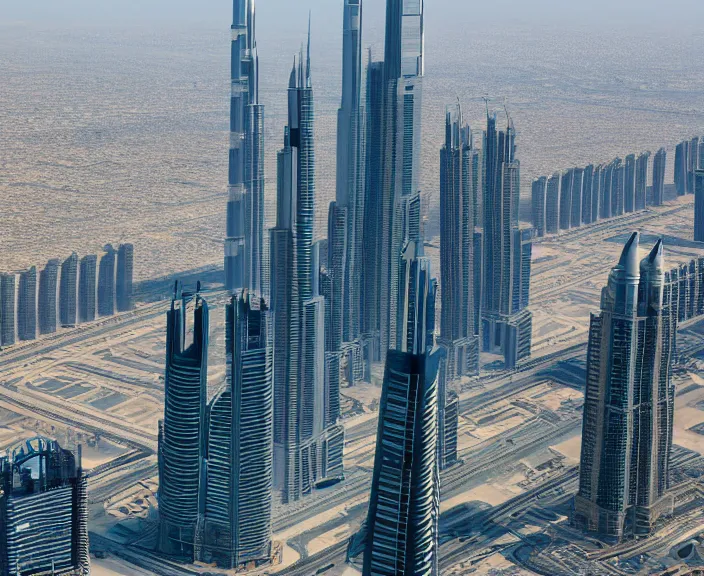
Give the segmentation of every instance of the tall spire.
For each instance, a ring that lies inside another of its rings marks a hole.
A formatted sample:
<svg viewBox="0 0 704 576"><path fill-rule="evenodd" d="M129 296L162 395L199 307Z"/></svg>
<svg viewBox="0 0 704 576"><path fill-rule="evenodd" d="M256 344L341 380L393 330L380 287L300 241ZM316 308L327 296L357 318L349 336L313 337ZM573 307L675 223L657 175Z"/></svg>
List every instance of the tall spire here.
<svg viewBox="0 0 704 576"><path fill-rule="evenodd" d="M305 73L306 73L305 80L306 80L305 87L310 89L311 85L311 12L309 11L308 31L307 42L306 66Z"/></svg>

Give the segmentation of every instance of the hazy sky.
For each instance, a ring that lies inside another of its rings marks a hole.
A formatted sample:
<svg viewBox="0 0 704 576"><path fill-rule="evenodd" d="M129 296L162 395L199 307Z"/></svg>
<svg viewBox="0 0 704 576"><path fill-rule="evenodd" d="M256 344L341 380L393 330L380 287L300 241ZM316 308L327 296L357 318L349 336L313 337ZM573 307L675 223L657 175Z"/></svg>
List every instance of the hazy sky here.
<svg viewBox="0 0 704 576"><path fill-rule="evenodd" d="M543 22L579 24L612 23L652 28L663 26L701 27L704 16L704 0L490 0L426 0L426 8L430 26L453 15L455 20L478 26L479 20L489 18L495 26L501 22L535 24ZM20 20L47 23L103 24L140 22L149 25L171 22L218 25L229 20L232 4L226 0L34 0L27 1L0 0L0 10L4 21ZM298 13L309 7L321 18L338 13L343 0L258 0L258 7L261 17L284 24L288 15ZM375 17L383 14L384 0L366 0L366 10Z"/></svg>

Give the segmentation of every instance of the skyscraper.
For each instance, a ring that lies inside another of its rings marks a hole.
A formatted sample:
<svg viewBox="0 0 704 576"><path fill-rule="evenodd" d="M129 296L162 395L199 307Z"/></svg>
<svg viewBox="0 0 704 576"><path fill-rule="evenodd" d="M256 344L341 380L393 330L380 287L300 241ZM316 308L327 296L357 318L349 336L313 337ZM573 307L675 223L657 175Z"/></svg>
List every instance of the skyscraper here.
<svg viewBox="0 0 704 576"><path fill-rule="evenodd" d="M545 230L547 234L559 234L560 196L560 174L556 173L547 180L546 196L545 219Z"/></svg>
<svg viewBox="0 0 704 576"><path fill-rule="evenodd" d="M227 383L208 406L208 436L206 472L205 476L203 533L200 538L200 560L209 563L214 562L220 567L229 569L249 563L260 564L271 560L272 471L273 407L272 354L269 313L263 300L257 301L253 294L245 292L232 298L226 310Z"/></svg>
<svg viewBox="0 0 704 576"><path fill-rule="evenodd" d="M584 169L580 168L576 168L572 171L573 175L571 185L571 211L570 224L572 228L580 227L582 223L582 204Z"/></svg>
<svg viewBox="0 0 704 576"><path fill-rule="evenodd" d="M432 333L427 330L434 325L434 283L431 279L430 263L422 255L422 244L413 242L406 245L399 266L399 303L401 336L397 349L388 350L381 398L375 458L364 545L363 572L364 576L436 575L438 571L438 528L439 510L437 378L438 364L444 355L440 349L432 351Z"/></svg>
<svg viewBox="0 0 704 576"><path fill-rule="evenodd" d="M661 206L664 202L665 175L667 158L667 151L662 147L655 155L653 163L653 205L657 206Z"/></svg>
<svg viewBox="0 0 704 576"><path fill-rule="evenodd" d="M79 322L86 322L95 320L96 314L96 290L97 268L97 255L89 255L82 258L80 264L79 284L78 293L78 318Z"/></svg>
<svg viewBox="0 0 704 576"><path fill-rule="evenodd" d="M602 197L604 184L604 166L600 164L601 165L595 166L592 178L592 212L591 221L594 222L598 221L600 217Z"/></svg>
<svg viewBox="0 0 704 576"><path fill-rule="evenodd" d="M571 225L572 205L572 182L574 174L572 170L568 170L562 173L560 189L560 221L560 230L569 230Z"/></svg>
<svg viewBox="0 0 704 576"><path fill-rule="evenodd" d="M37 335L37 278L36 267L33 266L28 269L19 273L19 281L17 305L17 334L20 341L34 340Z"/></svg>
<svg viewBox="0 0 704 576"><path fill-rule="evenodd" d="M583 175L582 204L582 210L581 219L583 224L589 224L593 222L592 210L593 204L593 185L594 165L589 165L585 167Z"/></svg>
<svg viewBox="0 0 704 576"><path fill-rule="evenodd" d="M421 227L419 206L420 196L422 80L424 74L424 8L422 0L387 0L386 13L384 76L385 81L382 204L381 287L379 300L380 312L380 348L383 354L395 342L397 334L396 319L397 294L398 282L396 277L398 256L405 242L419 240Z"/></svg>
<svg viewBox="0 0 704 576"><path fill-rule="evenodd" d="M57 326L57 296L59 269L60 264L59 260L55 259L49 261L44 269L40 272L39 281L38 311L39 331L40 334L48 334L56 332Z"/></svg>
<svg viewBox="0 0 704 576"><path fill-rule="evenodd" d="M534 180L532 186L532 219L533 225L536 231L536 237L542 237L545 235L546 227L546 200L547 178L543 176Z"/></svg>
<svg viewBox="0 0 704 576"><path fill-rule="evenodd" d="M371 62L371 51L367 68L366 97L365 162L363 249L364 257L362 288L362 330L372 347L367 353L371 360L380 360L380 318L381 310L380 305L382 282L382 257L384 217L383 186L384 116L384 103L385 87L383 62Z"/></svg>
<svg viewBox="0 0 704 576"><path fill-rule="evenodd" d="M671 377L671 364L677 321L671 315L671 296L666 285L662 241L658 241L648 257L639 262L639 234L634 232L625 246L619 262L610 273L607 286L602 290L601 313L592 315L589 338L579 491L575 499L575 519L578 524L607 538L619 540L624 537L649 535L659 517L672 512L674 498L669 494L669 465L673 431L674 387Z"/></svg>
<svg viewBox="0 0 704 576"><path fill-rule="evenodd" d="M166 336L165 396L164 420L159 423L159 524L158 549L164 554L192 561L195 557L195 546L198 522L203 509L202 484L206 451L206 415L209 326L209 314L207 302L198 294L183 293L179 299L175 292L167 317ZM186 337L191 331L187 324L189 314L193 315L193 342L187 342Z"/></svg>
<svg viewBox="0 0 704 576"><path fill-rule="evenodd" d="M77 308L78 284L78 256L74 251L61 265L61 270L59 294L59 308L60 324L63 326L73 326L78 323Z"/></svg>
<svg viewBox="0 0 704 576"><path fill-rule="evenodd" d="M16 340L16 329L17 325L16 308L17 295L16 290L16 274L0 273L0 345L5 346L10 346L15 344Z"/></svg>
<svg viewBox="0 0 704 576"><path fill-rule="evenodd" d="M274 327L274 484L284 502L295 501L308 494L322 481L342 477L343 430L338 424L326 421L326 405L332 401L325 397L325 304L320 292L320 263L313 250L313 231L315 207L315 167L313 122L314 116L310 61L310 30L307 55L304 66L303 53L293 67L288 88L288 123L284 131L284 147L277 155L277 225L271 232L271 297Z"/></svg>
<svg viewBox="0 0 704 576"><path fill-rule="evenodd" d="M463 123L461 108L458 104L455 118L449 111L446 116L446 127L445 144L440 153L440 253L442 288L441 342L447 351L446 369L449 380L468 375L474 375L479 373L479 338L477 317L480 313L479 303L475 299L475 279L481 260L481 253L475 253L474 206L476 199L472 189L472 137L470 127Z"/></svg>
<svg viewBox="0 0 704 576"><path fill-rule="evenodd" d="M87 481L82 471L80 446L77 457L70 451L61 448L57 442L45 438L37 437L21 444L0 459L0 576L47 574L70 576L87 576L90 572L88 529Z"/></svg>
<svg viewBox="0 0 704 576"><path fill-rule="evenodd" d="M134 306L133 299L133 277L134 255L134 248L132 244L123 244L119 246L117 257L116 288L116 307L118 312L123 312L132 310Z"/></svg>
<svg viewBox="0 0 704 576"><path fill-rule="evenodd" d="M649 168L650 152L644 152L638 156L636 163L635 190L635 211L641 211L646 208L647 200L647 183Z"/></svg>
<svg viewBox="0 0 704 576"><path fill-rule="evenodd" d="M116 286L116 252L112 246L108 244L104 249L104 253L100 259L98 275L97 302L98 316L111 316L115 314Z"/></svg>
<svg viewBox="0 0 704 576"><path fill-rule="evenodd" d="M497 132L495 116L488 116L485 144L484 226L482 338L484 351L503 354L507 368L513 368L524 358L530 355L532 324L532 314L527 310L530 282L530 264L532 249L532 230L520 230L518 216L520 185L520 164L515 156L515 132L510 118L506 132ZM569 210L567 214L569 227Z"/></svg>
<svg viewBox="0 0 704 576"><path fill-rule="evenodd" d="M627 214L635 210L636 200L636 158L634 154L626 156L624 168L624 210Z"/></svg>
<svg viewBox="0 0 704 576"><path fill-rule="evenodd" d="M445 359L440 362L438 373L438 468L443 470L458 462L458 438L459 416L459 398L456 392L448 389L447 368Z"/></svg>
<svg viewBox="0 0 704 576"><path fill-rule="evenodd" d="M683 141L677 145L675 151L674 180L676 191L678 196L682 196L690 193L688 176L690 161L690 151L691 141Z"/></svg>
<svg viewBox="0 0 704 576"><path fill-rule="evenodd" d="M261 294L262 288L262 273L264 205L264 108L259 102L259 65L255 33L255 0L233 0L233 15L231 49L230 145L229 152L227 223L227 237L225 241L225 267L226 289L231 290L246 288Z"/></svg>
<svg viewBox="0 0 704 576"><path fill-rule="evenodd" d="M342 219L345 227L329 238L331 253L340 251L344 257L331 260L330 271L333 279L340 277L342 299L340 303L342 338L344 342L350 342L358 337L360 332L360 284L358 275L362 272L361 255L363 236L364 190L362 154L363 126L361 114L362 53L361 49L362 11L362 0L344 0L343 31L342 94L338 115L337 138L337 168L336 201L330 208L330 219Z"/></svg>
<svg viewBox="0 0 704 576"><path fill-rule="evenodd" d="M694 232L694 239L698 242L704 242L704 169L695 171L694 187L695 189L695 199Z"/></svg>

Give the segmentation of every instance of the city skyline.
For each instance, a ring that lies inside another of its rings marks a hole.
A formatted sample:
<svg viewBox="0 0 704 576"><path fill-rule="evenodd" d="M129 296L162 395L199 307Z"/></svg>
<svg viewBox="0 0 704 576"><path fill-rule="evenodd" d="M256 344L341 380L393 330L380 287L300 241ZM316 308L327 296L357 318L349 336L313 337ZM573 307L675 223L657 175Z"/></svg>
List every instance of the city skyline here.
<svg viewBox="0 0 704 576"><path fill-rule="evenodd" d="M171 202L179 211L179 267L146 281L134 273L148 248L138 230L149 205L160 201L145 179L142 203L133 205L134 224L98 254L45 259L0 274L0 454L0 576L87 576L93 561L96 573L215 573L219 570L287 576L463 576L467 574L597 574L695 576L704 556L704 408L702 323L704 314L704 138L689 135L674 147L639 148L638 141L617 155L609 142L585 163L562 169L564 132L556 131L549 164L524 169L524 115L484 95L484 125L468 123L462 90L427 82L426 63L441 71L453 58L428 57L426 34L449 35L467 6L457 7L445 34L425 23L446 15L448 1L385 0L383 52L377 41L380 5L348 0L333 3L342 52L314 53L313 12L298 4L280 10L288 28L275 41L255 10L255 0L231 0L228 139L208 161L208 171L228 178L226 199L217 186L193 203L183 186L199 187L197 166L187 183L178 174L192 150L186 146L170 168ZM512 97L526 85L511 75L528 52L516 50L507 66L498 44L483 64ZM304 39L275 95L266 74L293 33ZM160 219L148 224L151 237L168 239L169 200ZM520 74L540 76L549 106L560 109L536 62ZM201 247L207 220L207 243L219 245L219 265L211 266ZM594 95L605 89L595 79L610 74L586 60ZM169 143L166 99L159 122L162 149ZM465 35L466 56L478 54L474 34ZM438 189L428 189L427 170L439 173ZM627 103L647 118L635 92ZM197 118L186 82L183 103ZM334 101L335 131L324 126ZM326 61L340 53L333 76ZM90 194L77 206L89 214ZM577 66L570 80L582 86ZM444 116L425 115L443 105ZM167 50L163 62L177 64Z"/></svg>

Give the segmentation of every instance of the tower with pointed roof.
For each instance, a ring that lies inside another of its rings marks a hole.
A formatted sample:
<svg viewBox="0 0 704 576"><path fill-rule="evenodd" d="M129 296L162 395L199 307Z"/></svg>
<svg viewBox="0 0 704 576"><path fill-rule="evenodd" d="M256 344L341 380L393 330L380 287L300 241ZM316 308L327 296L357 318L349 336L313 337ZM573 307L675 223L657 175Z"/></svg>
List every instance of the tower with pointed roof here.
<svg viewBox="0 0 704 576"><path fill-rule="evenodd" d="M625 245L618 264L612 270L601 296L601 313L592 315L589 335L579 491L575 499L574 520L580 527L597 533L608 541L650 535L659 517L672 513L673 497L668 492L670 485L669 469L673 430L674 388L671 377L671 358L674 348L676 321L671 314L671 296L666 283L662 240L658 241L648 256L639 261L639 234L632 234Z"/></svg>

